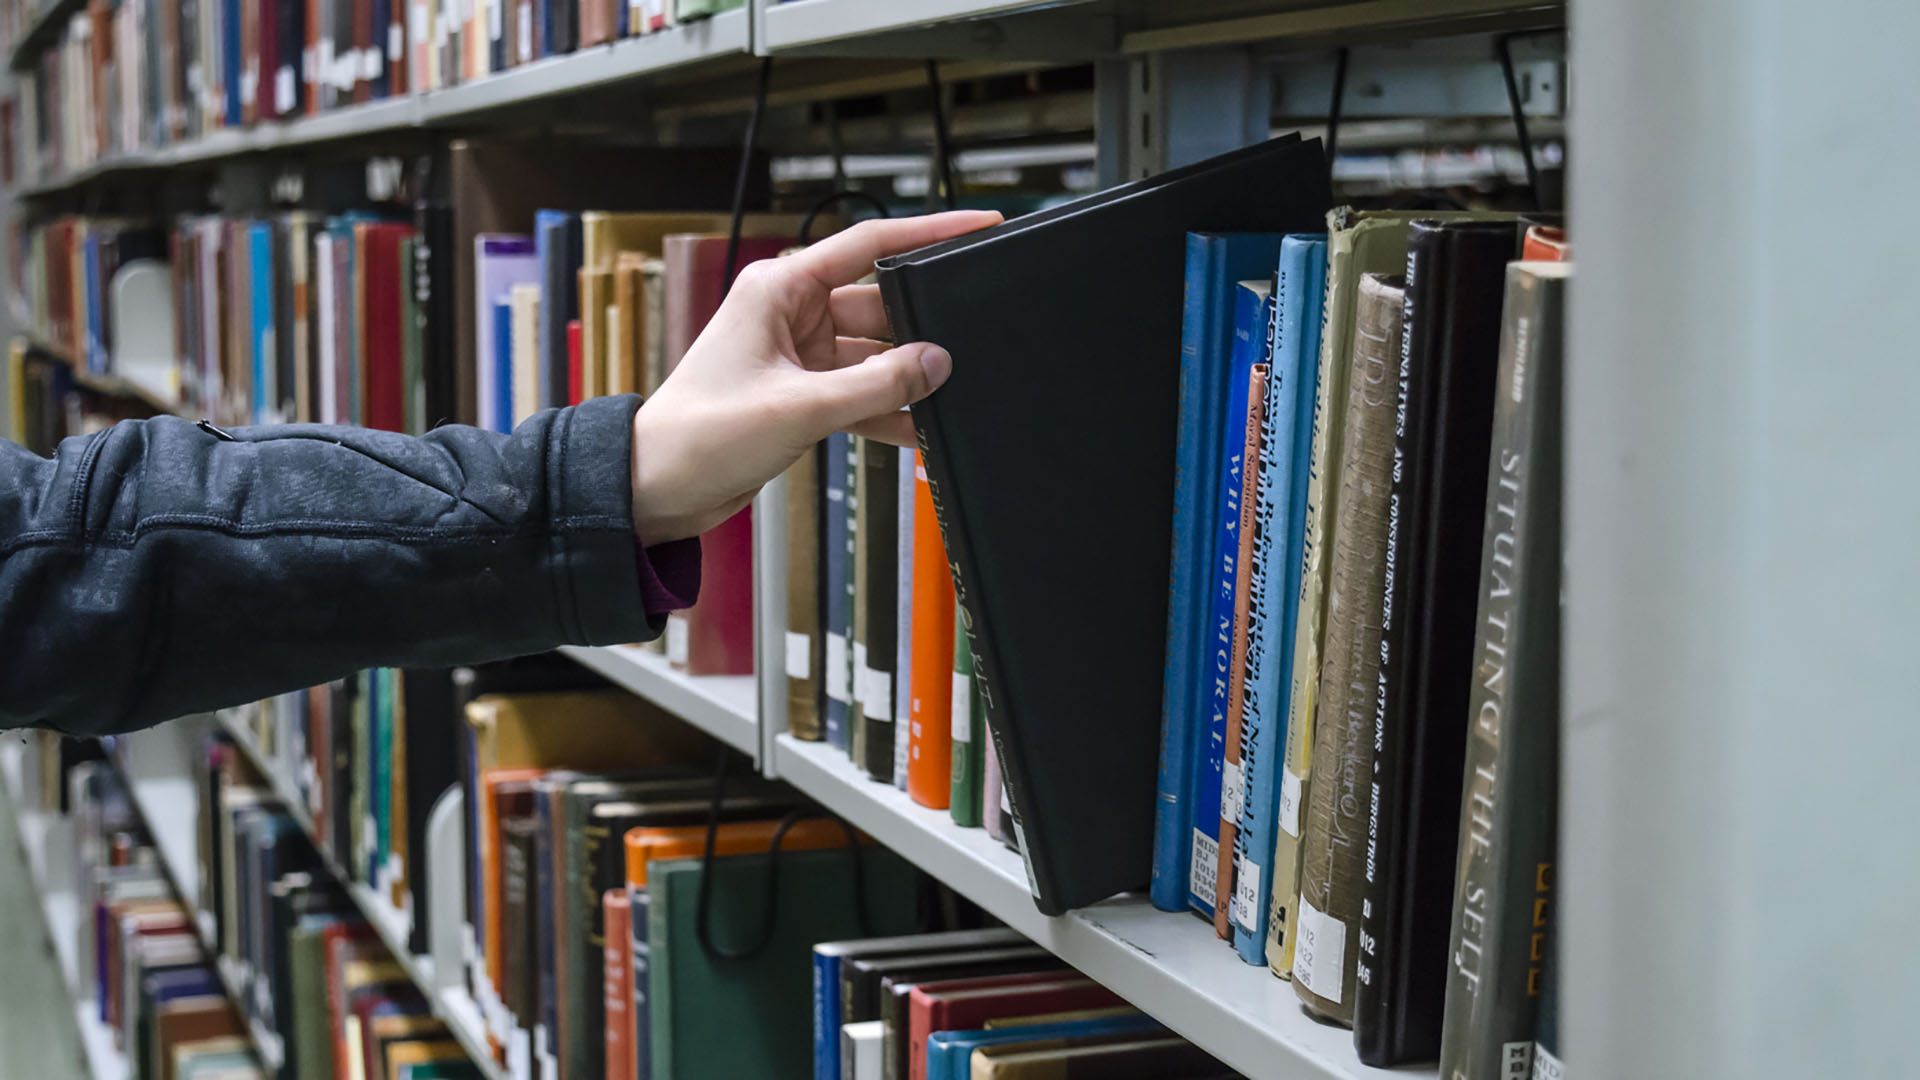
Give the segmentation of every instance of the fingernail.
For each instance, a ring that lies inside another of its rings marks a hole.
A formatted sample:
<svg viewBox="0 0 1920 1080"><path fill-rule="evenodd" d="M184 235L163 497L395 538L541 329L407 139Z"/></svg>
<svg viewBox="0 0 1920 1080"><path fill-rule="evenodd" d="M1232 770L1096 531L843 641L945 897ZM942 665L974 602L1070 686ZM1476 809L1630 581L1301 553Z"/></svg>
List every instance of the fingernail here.
<svg viewBox="0 0 1920 1080"><path fill-rule="evenodd" d="M919 354L919 360L928 381L930 389L938 389L949 377L952 370L952 357L946 350L936 345L929 345Z"/></svg>

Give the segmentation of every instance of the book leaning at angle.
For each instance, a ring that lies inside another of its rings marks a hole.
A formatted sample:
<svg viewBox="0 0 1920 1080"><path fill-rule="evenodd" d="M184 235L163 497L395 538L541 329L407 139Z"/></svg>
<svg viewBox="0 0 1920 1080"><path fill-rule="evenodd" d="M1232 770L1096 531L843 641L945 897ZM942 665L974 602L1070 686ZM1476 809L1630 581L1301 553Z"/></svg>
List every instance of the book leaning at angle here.
<svg viewBox="0 0 1920 1080"><path fill-rule="evenodd" d="M1330 202L1320 145L1290 135L880 262L879 283L895 340L931 340L953 353L954 377L912 410L973 650L976 677L1012 803L1014 831L1040 911L1053 915L1145 884L1150 876L1165 639L1166 596L1158 584L1168 580L1181 326L1182 244L1191 230L1311 230ZM1063 475L1036 462L1098 459L1103 467ZM1128 273L1095 282L1083 273L1087 265L1127 266ZM1097 544L1034 543L1034 537L1093 536Z"/></svg>

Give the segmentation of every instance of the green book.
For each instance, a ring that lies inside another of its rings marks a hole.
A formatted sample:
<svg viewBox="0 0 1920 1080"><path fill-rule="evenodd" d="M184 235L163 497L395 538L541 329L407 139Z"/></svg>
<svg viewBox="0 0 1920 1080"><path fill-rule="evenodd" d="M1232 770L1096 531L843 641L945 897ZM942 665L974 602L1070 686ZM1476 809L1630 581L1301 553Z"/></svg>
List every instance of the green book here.
<svg viewBox="0 0 1920 1080"><path fill-rule="evenodd" d="M373 670L371 677L377 687L371 718L370 740L372 751L368 780L371 786L368 798L374 829L368 863L349 870L372 884L381 881L381 874L387 868L392 849L391 767L393 758L394 715L396 692L396 671L390 667Z"/></svg>
<svg viewBox="0 0 1920 1080"><path fill-rule="evenodd" d="M763 855L717 859L710 901L711 940L722 949L738 949L759 935L769 900L774 908L773 937L759 953L741 960L709 957L695 933L702 861L695 859L654 862L649 871L647 923L651 946L646 1007L653 1080L702 1080L713 1077L753 1077L768 1080L807 1080L812 1074L812 946L818 942L913 931L917 872L901 858L875 844L862 847L865 905L874 925L858 925L854 892L854 852L846 848L782 853L775 896L769 897L768 859Z"/></svg>
<svg viewBox="0 0 1920 1080"><path fill-rule="evenodd" d="M338 920L325 916L304 918L289 937L289 973L292 1013L287 1055L294 1077L332 1077L335 1069L334 1049L330 1020L325 951L325 930Z"/></svg>
<svg viewBox="0 0 1920 1080"><path fill-rule="evenodd" d="M478 1067L470 1062L433 1062L401 1066L399 1074L400 1080L481 1080L482 1075Z"/></svg>
<svg viewBox="0 0 1920 1080"><path fill-rule="evenodd" d="M956 604L954 667L951 704L952 742L950 785L950 815L957 825L976 828L982 824L981 802L984 765L984 730L979 721L984 719L973 675L974 669L969 640L964 627L964 614Z"/></svg>
<svg viewBox="0 0 1920 1080"><path fill-rule="evenodd" d="M353 739L353 783L350 795L350 817L354 830L352 837L340 838L342 850L335 852L351 876L359 877L370 858L376 835L371 798L371 732L376 686L372 671L363 671L356 673L357 690L353 699L351 724Z"/></svg>
<svg viewBox="0 0 1920 1080"><path fill-rule="evenodd" d="M423 370L423 343L415 267L417 237L402 237L399 246L401 296L401 310L403 425L408 434L419 435L426 433L425 381Z"/></svg>

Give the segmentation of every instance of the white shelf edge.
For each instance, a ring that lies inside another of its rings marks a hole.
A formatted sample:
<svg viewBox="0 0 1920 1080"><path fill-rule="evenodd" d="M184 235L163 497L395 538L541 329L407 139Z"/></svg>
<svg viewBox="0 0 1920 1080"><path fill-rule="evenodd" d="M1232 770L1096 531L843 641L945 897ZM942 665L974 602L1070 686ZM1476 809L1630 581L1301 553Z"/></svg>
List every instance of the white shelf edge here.
<svg viewBox="0 0 1920 1080"><path fill-rule="evenodd" d="M430 959L410 952L404 931L393 923L395 909L367 884L348 875L336 857L321 845L312 821L298 795L254 745L252 736L229 709L215 714L219 724L268 784L273 795L287 810L313 846L318 857L335 878L424 999L433 1013L449 1030L487 1080L511 1080L492 1056L484 1031L472 1027L478 1011L463 1012L456 1006L464 994L442 993L435 985Z"/></svg>
<svg viewBox="0 0 1920 1080"><path fill-rule="evenodd" d="M762 14L763 46L773 52L931 25L1009 13L1025 8L1058 7L1043 0L791 0L787 4L768 0Z"/></svg>
<svg viewBox="0 0 1920 1080"><path fill-rule="evenodd" d="M758 761L760 756L756 683L753 676L693 676L674 668L665 656L635 645L596 647L563 646L563 653Z"/></svg>
<svg viewBox="0 0 1920 1080"><path fill-rule="evenodd" d="M955 826L947 811L921 807L892 785L872 782L833 745L781 736L775 741L775 774L1095 980L1242 1073L1277 1080L1349 1080L1383 1073L1359 1064L1349 1031L1315 1022L1302 1011L1291 985L1273 976L1265 966L1248 965L1202 921L1189 914L1157 911L1142 896L1111 900L1059 917L1042 916L1032 902L1020 857L980 829ZM1407 1076L1433 1078L1437 1072L1431 1068L1402 1071Z"/></svg>

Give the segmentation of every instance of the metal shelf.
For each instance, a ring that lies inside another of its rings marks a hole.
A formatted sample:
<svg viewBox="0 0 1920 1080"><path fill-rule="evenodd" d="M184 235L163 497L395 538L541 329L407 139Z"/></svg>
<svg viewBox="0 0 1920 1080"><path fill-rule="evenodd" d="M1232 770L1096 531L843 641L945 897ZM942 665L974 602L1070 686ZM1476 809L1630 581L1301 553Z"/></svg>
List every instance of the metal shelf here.
<svg viewBox="0 0 1920 1080"><path fill-rule="evenodd" d="M600 647L565 647L560 651L756 760L760 752L754 676L692 676L673 667L664 656L636 645Z"/></svg>
<svg viewBox="0 0 1920 1080"><path fill-rule="evenodd" d="M1050 951L1246 1075L1291 1080L1348 1080L1385 1074L1358 1063L1350 1032L1313 1020L1302 1011L1291 985L1273 976L1266 967L1247 965L1196 916L1158 911L1139 896L1111 900L1059 917L1041 916L1032 902L1021 858L980 829L955 826L947 812L921 807L892 785L873 782L836 747L782 735L774 743L773 773ZM1395 1071L1411 1077L1436 1077L1434 1068Z"/></svg>
<svg viewBox="0 0 1920 1080"><path fill-rule="evenodd" d="M430 1006L434 1016L443 1023L487 1080L509 1080L506 1071L494 1060L479 1012L463 988L440 989L435 982L432 960L409 951L406 928L398 912L371 888L348 873L333 853L323 847L302 799L289 783L256 748L251 735L233 709L215 714L220 727L230 736L308 838L322 862L341 885L375 933Z"/></svg>
<svg viewBox="0 0 1920 1080"><path fill-rule="evenodd" d="M106 395L138 401L158 413L188 417L185 402L170 402L150 388L121 376L91 372L78 362L66 348L54 342L50 336L33 330L18 332L33 348L67 367L77 385Z"/></svg>

